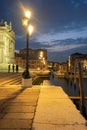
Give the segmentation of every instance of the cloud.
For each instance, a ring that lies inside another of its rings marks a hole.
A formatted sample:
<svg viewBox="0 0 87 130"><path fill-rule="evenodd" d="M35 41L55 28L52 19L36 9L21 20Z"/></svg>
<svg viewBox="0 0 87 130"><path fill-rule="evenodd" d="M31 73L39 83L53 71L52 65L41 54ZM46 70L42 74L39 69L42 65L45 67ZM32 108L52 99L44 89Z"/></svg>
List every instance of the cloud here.
<svg viewBox="0 0 87 130"><path fill-rule="evenodd" d="M82 46L80 47L71 49L67 51L68 50L59 52L58 51L56 52L49 52L48 55L48 59L49 61L62 62L66 62L68 59L69 55L70 55L77 52L79 53L86 54L87 52L87 46L85 47L86 46Z"/></svg>
<svg viewBox="0 0 87 130"><path fill-rule="evenodd" d="M49 43L50 44L54 44L53 41L60 40L72 39L83 38L87 38L87 27L83 28L81 30L81 27L79 31L79 29L77 30L78 29L66 31L53 33L44 34L37 37L37 41L40 42L44 42L48 44Z"/></svg>
<svg viewBox="0 0 87 130"><path fill-rule="evenodd" d="M87 4L87 0L70 0L70 1L73 7L74 6L75 8L79 8L77 7L82 6L82 4L85 5Z"/></svg>
<svg viewBox="0 0 87 130"><path fill-rule="evenodd" d="M68 51L72 49L77 49L75 48L79 49L77 48L82 47L86 46L87 48L87 45L83 44L75 44L77 45L73 44L75 45L72 44L68 45L70 44L64 45L60 44L62 45L51 46L53 47L47 48L48 50L48 52L59 52Z"/></svg>

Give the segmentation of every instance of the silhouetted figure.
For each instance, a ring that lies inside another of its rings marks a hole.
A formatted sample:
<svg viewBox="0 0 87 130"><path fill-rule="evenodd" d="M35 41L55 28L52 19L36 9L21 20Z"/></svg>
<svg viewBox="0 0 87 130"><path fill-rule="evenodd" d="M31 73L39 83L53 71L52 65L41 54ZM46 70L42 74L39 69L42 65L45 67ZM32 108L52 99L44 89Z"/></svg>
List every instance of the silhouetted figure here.
<svg viewBox="0 0 87 130"><path fill-rule="evenodd" d="M8 72L10 72L10 65L8 65Z"/></svg>
<svg viewBox="0 0 87 130"><path fill-rule="evenodd" d="M12 67L13 73L14 71L14 65L13 63Z"/></svg>
<svg viewBox="0 0 87 130"><path fill-rule="evenodd" d="M16 65L16 71L18 74L18 65Z"/></svg>

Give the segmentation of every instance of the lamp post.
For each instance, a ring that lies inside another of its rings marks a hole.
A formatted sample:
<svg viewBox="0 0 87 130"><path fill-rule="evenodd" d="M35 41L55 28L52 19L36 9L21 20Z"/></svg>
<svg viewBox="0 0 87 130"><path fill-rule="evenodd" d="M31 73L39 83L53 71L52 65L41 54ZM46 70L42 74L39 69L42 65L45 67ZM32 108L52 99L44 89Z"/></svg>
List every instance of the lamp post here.
<svg viewBox="0 0 87 130"><path fill-rule="evenodd" d="M25 14L25 15L22 19L22 23L25 29L26 35L26 68L24 72L23 73L23 78L26 79L30 78L29 67L28 63L29 59L29 38L33 30L33 29L32 25L29 25L29 22L31 14L30 11L26 11Z"/></svg>

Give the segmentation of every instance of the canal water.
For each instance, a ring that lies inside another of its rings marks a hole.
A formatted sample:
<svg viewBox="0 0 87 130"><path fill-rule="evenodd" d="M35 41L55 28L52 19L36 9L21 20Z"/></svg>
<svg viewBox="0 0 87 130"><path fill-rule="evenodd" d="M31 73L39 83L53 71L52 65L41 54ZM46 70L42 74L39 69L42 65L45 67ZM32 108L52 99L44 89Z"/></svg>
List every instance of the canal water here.
<svg viewBox="0 0 87 130"><path fill-rule="evenodd" d="M63 90L70 96L79 96L79 90L78 79L76 82L76 87L74 86L74 82L72 82L72 85L70 81L70 80L65 79L63 78L59 78L51 75L50 77L50 81L52 85L54 85L58 87L58 86L62 86ZM83 79L83 86L84 92L84 96L87 96L87 79ZM86 103L84 103L85 105L85 109L86 113L85 117L87 120L87 100L83 101ZM77 108L80 109L80 103L79 102L81 101L77 100L79 101L75 100L77 101L74 100L74 103L76 103Z"/></svg>

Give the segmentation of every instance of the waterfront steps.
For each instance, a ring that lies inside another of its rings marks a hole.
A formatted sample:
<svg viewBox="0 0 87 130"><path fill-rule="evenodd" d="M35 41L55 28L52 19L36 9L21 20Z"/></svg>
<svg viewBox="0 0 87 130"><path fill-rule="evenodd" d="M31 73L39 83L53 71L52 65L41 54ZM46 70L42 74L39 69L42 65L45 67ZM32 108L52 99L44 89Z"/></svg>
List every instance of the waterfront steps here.
<svg viewBox="0 0 87 130"><path fill-rule="evenodd" d="M18 85L10 85L6 86L6 85L4 86L0 86L0 130L31 130L32 126L33 119L35 114L38 98L40 91L40 86L36 86L31 88L27 88L23 89L22 86Z"/></svg>

